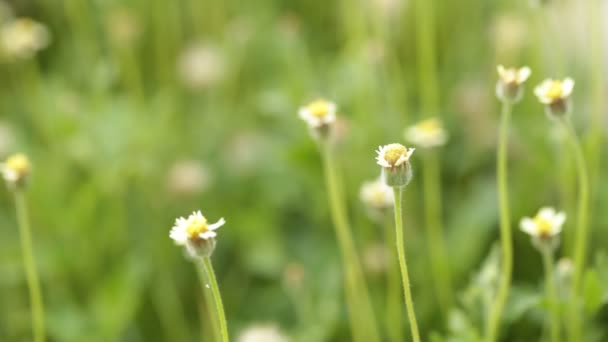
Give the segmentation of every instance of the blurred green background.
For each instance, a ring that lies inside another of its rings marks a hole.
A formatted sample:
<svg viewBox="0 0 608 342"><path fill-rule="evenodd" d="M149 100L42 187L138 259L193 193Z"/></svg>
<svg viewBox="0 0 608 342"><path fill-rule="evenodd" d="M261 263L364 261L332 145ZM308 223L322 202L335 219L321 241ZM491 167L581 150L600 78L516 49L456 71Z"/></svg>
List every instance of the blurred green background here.
<svg viewBox="0 0 608 342"><path fill-rule="evenodd" d="M329 215L318 149L297 114L298 107L321 95L339 105L339 157L352 225L383 332L386 260L383 226L369 219L357 196L361 183L379 175L374 152L378 145L402 141L402 130L425 116L440 115L450 134L450 142L439 151L417 151L412 159L415 175L405 197L406 246L418 316L425 341L433 333L437 341L472 341L482 315L471 302L483 288L477 274L498 236L495 172L495 151L499 105L494 94L497 63L509 66L529 65L533 71L523 102L515 107L510 142L510 184L515 250L514 289L508 305L504 341L536 341L543 331L541 258L515 224L547 204L565 210L569 214L560 255L567 255L576 214L576 180L573 162L561 136L531 92L543 78L572 76L576 81L572 119L586 145L594 190L589 265L598 265L604 299L608 288L608 262L600 256L608 241L608 202L605 135L606 127L604 68L608 5L602 1L372 0L315 1L311 0L175 0L18 0L1 2L0 15L5 26L14 17L28 17L48 27L48 46L32 56L2 56L0 92L0 156L23 150L35 165L28 193L36 259L41 277L50 341L213 341L195 268L167 236L175 218L199 209L212 221L226 217L213 258L233 338L252 324L272 322L295 341L348 341L349 332L343 297L340 260ZM432 291L424 229L422 181L416 175L423 153L440 154L443 210L450 265L459 299L451 320L442 320ZM31 337L28 299L12 197L9 191L0 191L0 341L27 341ZM605 306L588 317L595 341L605 340L608 311ZM436 112L426 112L420 98L428 81L438 92Z"/></svg>

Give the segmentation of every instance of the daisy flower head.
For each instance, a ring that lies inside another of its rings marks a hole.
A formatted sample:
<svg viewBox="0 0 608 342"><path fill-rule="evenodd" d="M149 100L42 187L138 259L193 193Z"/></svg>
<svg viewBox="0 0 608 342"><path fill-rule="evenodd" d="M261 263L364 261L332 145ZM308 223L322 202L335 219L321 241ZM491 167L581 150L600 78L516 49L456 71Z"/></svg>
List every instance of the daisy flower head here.
<svg viewBox="0 0 608 342"><path fill-rule="evenodd" d="M519 68L506 68L502 65L498 65L497 69L499 77L496 87L496 93L498 98L502 101L512 103L517 103L523 98L523 86L525 82L529 77L531 73L531 69L526 66Z"/></svg>
<svg viewBox="0 0 608 342"><path fill-rule="evenodd" d="M538 244L542 245L548 242L552 245L556 245L558 236L566 219L566 214L563 212L558 212L553 208L545 207L540 209L536 216L532 218L525 217L521 220L520 225L521 230L531 236L536 246Z"/></svg>
<svg viewBox="0 0 608 342"><path fill-rule="evenodd" d="M180 217L176 219L175 225L172 228L169 235L177 245L184 246L190 256L194 258L201 257L210 257L215 247L216 230L226 223L223 217L213 224L209 224L206 218L202 215L201 211L196 211L186 218Z"/></svg>
<svg viewBox="0 0 608 342"><path fill-rule="evenodd" d="M534 89L535 94L539 100L545 107L547 115L551 118L557 118L565 116L570 112L571 103L570 99L575 83L573 79L569 78L562 80L546 79Z"/></svg>
<svg viewBox="0 0 608 342"><path fill-rule="evenodd" d="M394 201L394 197L392 189L380 178L371 181L367 181L362 184L359 195L361 201L366 208L370 217L379 221L384 218L386 213L393 207Z"/></svg>
<svg viewBox="0 0 608 342"><path fill-rule="evenodd" d="M377 154L376 160L378 165L382 166L382 175L385 182L388 186L395 187L402 187L407 185L411 179L412 175L411 166L409 160L415 149L413 148L408 148L403 145L396 143L380 146L376 152Z"/></svg>
<svg viewBox="0 0 608 342"><path fill-rule="evenodd" d="M335 103L322 99L318 99L300 108L298 112L299 117L306 122L313 136L318 139L325 139L329 137L336 120L336 115L337 107Z"/></svg>
<svg viewBox="0 0 608 342"><path fill-rule="evenodd" d="M18 18L3 24L0 30L0 47L2 54L11 59L27 59L32 58L35 54L48 46L50 41L50 34L46 26L29 18Z"/></svg>
<svg viewBox="0 0 608 342"><path fill-rule="evenodd" d="M448 139L448 135L443 126L443 122L438 118L430 118L419 122L416 124L407 128L404 132L405 139L412 144L424 148L430 148L444 145Z"/></svg>
<svg viewBox="0 0 608 342"><path fill-rule="evenodd" d="M31 165L29 160L26 155L21 153L17 153L10 156L6 159L4 163L0 164L0 170L4 179L9 187L12 189L16 189L25 186L31 172Z"/></svg>

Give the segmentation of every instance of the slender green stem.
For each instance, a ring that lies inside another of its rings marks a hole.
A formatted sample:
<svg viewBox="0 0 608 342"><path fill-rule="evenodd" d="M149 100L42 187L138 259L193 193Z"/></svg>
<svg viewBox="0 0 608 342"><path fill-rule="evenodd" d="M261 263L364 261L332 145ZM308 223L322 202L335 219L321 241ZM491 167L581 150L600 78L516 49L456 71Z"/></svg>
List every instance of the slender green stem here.
<svg viewBox="0 0 608 342"><path fill-rule="evenodd" d="M393 248L393 244L396 240L395 235L395 231L392 226L392 222L387 220L387 227L385 227L386 241L386 248L390 251L391 257L389 261L389 267L387 275L386 302L386 319L389 341L396 342L400 342L404 341L404 333L403 326L401 323L403 311L403 306L400 302L401 291L400 288L400 271L398 259L398 254L395 248Z"/></svg>
<svg viewBox="0 0 608 342"><path fill-rule="evenodd" d="M570 145L576 161L579 190L578 199L578 211L576 231L574 246L574 269L570 307L569 332L572 341L580 341L582 327L578 307L578 299L581 277L584 272L588 235L589 195L589 182L588 173L583 150L578 139L575 131L568 119L563 119L559 122L568 134Z"/></svg>
<svg viewBox="0 0 608 342"><path fill-rule="evenodd" d="M22 255L23 255L25 271L31 304L32 318L32 325L34 340L36 342L42 342L46 340L45 327L45 321L43 301L42 296L39 279L35 263L32 244L31 231L28 216L26 200L24 191L18 189L14 191L16 206L17 218L20 231Z"/></svg>
<svg viewBox="0 0 608 342"><path fill-rule="evenodd" d="M212 263L209 257L204 257L202 261L202 265L205 271L208 280L210 284L211 289L216 308L217 316L219 323L221 335L221 342L229 342L227 323L222 300L212 264Z"/></svg>
<svg viewBox="0 0 608 342"><path fill-rule="evenodd" d="M487 329L487 342L492 342L496 341L499 333L499 328L503 310L509 294L511 282L513 262L512 239L509 208L509 202L507 178L507 168L508 138L511 110L511 104L503 101L498 146L497 165L498 198L500 210L500 234L502 258L502 262L500 282L496 298L489 317Z"/></svg>
<svg viewBox="0 0 608 342"><path fill-rule="evenodd" d="M347 219L346 210L339 187L336 169L333 162L334 157L329 143L324 143L322 147L323 165L332 217L345 271L345 286L347 304L351 318L351 329L354 341L367 342L376 342L380 341L372 306L367 287L360 265L360 261Z"/></svg>
<svg viewBox="0 0 608 342"><path fill-rule="evenodd" d="M402 211L402 187L393 187L394 195L395 233L396 245L401 272L405 302L411 329L412 338L414 342L420 342L420 337L417 323L411 291L410 287L410 283L406 261L403 232Z"/></svg>
<svg viewBox="0 0 608 342"><path fill-rule="evenodd" d="M550 246L544 246L541 250L545 274L546 295L549 303L550 323L550 342L560 342L560 326L559 328L560 321L558 307L557 294L555 285L554 268L553 251Z"/></svg>
<svg viewBox="0 0 608 342"><path fill-rule="evenodd" d="M447 320L453 297L452 291L451 278L447 262L448 259L442 230L441 211L441 197L439 167L439 163L436 155L431 152L431 154L426 155L423 161L423 179L427 237L430 262L439 304L442 311L444 320Z"/></svg>

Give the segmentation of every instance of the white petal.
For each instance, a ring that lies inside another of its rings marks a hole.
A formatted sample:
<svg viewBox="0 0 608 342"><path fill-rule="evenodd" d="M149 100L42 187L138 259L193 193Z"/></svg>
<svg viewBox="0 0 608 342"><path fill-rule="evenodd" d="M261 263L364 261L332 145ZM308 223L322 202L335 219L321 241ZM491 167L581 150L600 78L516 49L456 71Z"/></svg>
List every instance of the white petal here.
<svg viewBox="0 0 608 342"><path fill-rule="evenodd" d="M556 214L553 219L553 225L560 228L560 231L562 226L565 222L566 218L566 214L564 212L560 212Z"/></svg>
<svg viewBox="0 0 608 342"><path fill-rule="evenodd" d="M524 232L533 236L539 235L537 233L537 227L535 223L531 218L525 217L520 221L520 229Z"/></svg>
<svg viewBox="0 0 608 342"><path fill-rule="evenodd" d="M498 65L497 67L497 71L501 79L504 75L506 70L504 66L502 65Z"/></svg>
<svg viewBox="0 0 608 342"><path fill-rule="evenodd" d="M215 230L219 228L225 224L225 220L224 218L220 218L217 222L212 224L208 225L208 229L211 230Z"/></svg>
<svg viewBox="0 0 608 342"><path fill-rule="evenodd" d="M544 207L540 209L537 215L537 216L546 221L552 222L554 217L556 213L555 209L550 207Z"/></svg>
<svg viewBox="0 0 608 342"><path fill-rule="evenodd" d="M574 80L570 78L567 78L563 81L562 86L562 97L569 97L571 94L573 90L574 84L575 84Z"/></svg>
<svg viewBox="0 0 608 342"><path fill-rule="evenodd" d="M522 83L526 81L529 77L531 73L531 69L529 67L525 66L521 68L518 71L517 75L518 83Z"/></svg>
<svg viewBox="0 0 608 342"><path fill-rule="evenodd" d="M218 235L215 232L210 230L199 234L199 236L201 239L205 239L205 240L216 237Z"/></svg>

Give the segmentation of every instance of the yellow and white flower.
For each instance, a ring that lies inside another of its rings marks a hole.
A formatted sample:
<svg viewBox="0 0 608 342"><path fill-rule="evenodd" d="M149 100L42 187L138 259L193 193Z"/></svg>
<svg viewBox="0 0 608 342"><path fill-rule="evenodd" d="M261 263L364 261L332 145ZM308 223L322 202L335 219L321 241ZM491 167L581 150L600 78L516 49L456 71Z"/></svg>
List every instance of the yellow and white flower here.
<svg viewBox="0 0 608 342"><path fill-rule="evenodd" d="M392 208L394 201L394 197L392 189L388 186L380 178L378 179L364 182L360 190L360 199L364 205L371 209L376 210L383 210L388 208Z"/></svg>
<svg viewBox="0 0 608 342"><path fill-rule="evenodd" d="M312 102L307 105L300 108L298 113L300 118L308 124L310 128L321 128L319 127L330 125L334 123L336 119L336 115L337 107L334 103L323 99L319 99Z"/></svg>
<svg viewBox="0 0 608 342"><path fill-rule="evenodd" d="M406 148L403 144L394 143L383 146L380 146L377 151L377 155L376 160L378 165L382 166L383 168L392 169L403 165L408 162L410 157L413 153L415 149L413 148Z"/></svg>
<svg viewBox="0 0 608 342"><path fill-rule="evenodd" d="M195 211L187 218L180 217L176 219L175 225L172 228L169 235L177 245L185 246L191 257L204 256L210 256L215 246L216 230L225 224L224 217L212 224L209 224L206 218L202 215L201 211Z"/></svg>
<svg viewBox="0 0 608 342"><path fill-rule="evenodd" d="M553 208L545 207L540 209L536 216L533 218L526 217L521 220L520 225L521 230L535 238L541 239L542 240L551 238L559 234L566 219L566 214L563 212L558 212Z"/></svg>
<svg viewBox="0 0 608 342"><path fill-rule="evenodd" d="M26 155L21 153L17 153L8 157L5 162L0 165L0 170L3 177L9 186L14 186L23 185L27 179L31 171L31 165L29 160Z"/></svg>
<svg viewBox="0 0 608 342"><path fill-rule="evenodd" d="M443 126L442 121L438 118L429 118L407 128L404 133L405 139L412 144L424 148L430 148L444 145L448 139L448 135Z"/></svg>
<svg viewBox="0 0 608 342"><path fill-rule="evenodd" d="M519 68L506 68L502 65L498 65L497 69L499 77L496 87L496 96L502 101L514 103L519 102L523 96L523 85L529 77L531 73L531 69L526 66Z"/></svg>
<svg viewBox="0 0 608 342"><path fill-rule="evenodd" d="M50 34L46 26L29 18L18 18L5 23L0 30L0 49L3 54L10 58L17 59L27 59L32 57L41 50L47 47L50 41Z"/></svg>
<svg viewBox="0 0 608 342"><path fill-rule="evenodd" d="M569 78L565 78L562 82L562 80L547 79L535 88L535 94L538 98L541 103L548 105L550 105L567 100L571 96L575 83L573 79Z"/></svg>

